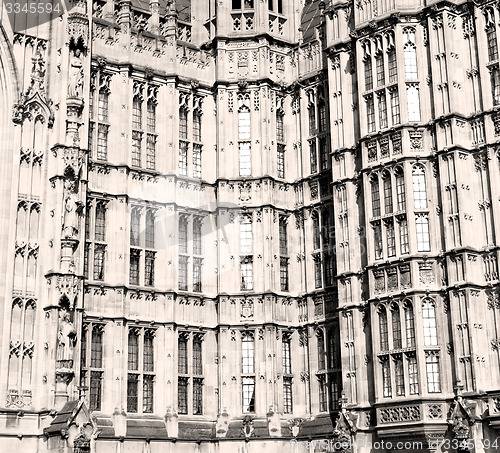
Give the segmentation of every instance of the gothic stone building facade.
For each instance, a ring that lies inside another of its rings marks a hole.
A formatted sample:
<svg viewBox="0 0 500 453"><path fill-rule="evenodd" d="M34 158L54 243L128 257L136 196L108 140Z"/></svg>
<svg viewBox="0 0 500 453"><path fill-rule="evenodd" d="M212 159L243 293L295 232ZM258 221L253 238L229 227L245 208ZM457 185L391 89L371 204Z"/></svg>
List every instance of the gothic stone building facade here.
<svg viewBox="0 0 500 453"><path fill-rule="evenodd" d="M496 439L500 428L500 304L498 260L500 229L500 107L499 5L493 1L347 0L315 1L285 0L69 0L51 14L12 13L13 5L2 0L0 35L0 322L0 443L7 452L273 452L294 450L293 440L336 439L336 450L371 453L370 441L420 441L408 451L481 451Z"/></svg>

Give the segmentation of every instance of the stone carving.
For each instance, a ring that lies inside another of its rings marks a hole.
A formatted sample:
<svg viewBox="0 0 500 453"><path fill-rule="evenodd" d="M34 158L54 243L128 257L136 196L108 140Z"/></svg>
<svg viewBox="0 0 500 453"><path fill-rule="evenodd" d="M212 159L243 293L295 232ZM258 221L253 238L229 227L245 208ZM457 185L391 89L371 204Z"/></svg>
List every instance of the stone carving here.
<svg viewBox="0 0 500 453"><path fill-rule="evenodd" d="M70 61L69 75L68 88L68 96L73 97L82 97L82 93L84 82L84 75L82 59L81 50L78 48L71 52Z"/></svg>
<svg viewBox="0 0 500 453"><path fill-rule="evenodd" d="M76 331L71 320L70 312L64 307L61 307L59 315L59 329L57 339L57 358L60 365L64 368L72 368L73 362L73 349L76 343Z"/></svg>
<svg viewBox="0 0 500 453"><path fill-rule="evenodd" d="M253 420L251 416L247 415L243 420L242 429L242 433L246 439L247 438L254 436L254 424Z"/></svg>
<svg viewBox="0 0 500 453"><path fill-rule="evenodd" d="M428 408L428 414L429 418L434 419L438 419L442 418L442 406L439 404L431 404L427 406Z"/></svg>
<svg viewBox="0 0 500 453"><path fill-rule="evenodd" d="M291 432L293 437L297 437L297 436L299 433L303 423L303 419L299 418L297 418L289 421L289 428Z"/></svg>
<svg viewBox="0 0 500 453"><path fill-rule="evenodd" d="M74 238L78 235L79 221L79 215L82 208L83 210L83 203L80 202L76 194L76 182L71 180L66 180L64 184L65 188L64 205L64 212L63 233L65 238Z"/></svg>
<svg viewBox="0 0 500 453"><path fill-rule="evenodd" d="M416 405L406 406L394 407L380 410L380 422L383 423L408 422L421 420L421 414L420 407Z"/></svg>

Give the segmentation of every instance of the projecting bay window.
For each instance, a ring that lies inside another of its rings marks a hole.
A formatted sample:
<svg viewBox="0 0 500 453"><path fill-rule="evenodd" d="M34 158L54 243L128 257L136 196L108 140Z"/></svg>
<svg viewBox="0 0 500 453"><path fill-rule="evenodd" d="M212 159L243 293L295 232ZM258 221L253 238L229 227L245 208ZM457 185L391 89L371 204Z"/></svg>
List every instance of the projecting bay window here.
<svg viewBox="0 0 500 453"><path fill-rule="evenodd" d="M84 324L82 332L81 348L81 363L82 371L81 386L88 386L89 392L89 408L93 411L101 411L104 369L103 360L103 342L104 324Z"/></svg>
<svg viewBox="0 0 500 453"><path fill-rule="evenodd" d="M242 368L242 373L241 377L242 381L242 413L251 413L255 412L255 363L254 350L255 346L254 341L254 336L253 332L242 332L241 346Z"/></svg>
<svg viewBox="0 0 500 453"><path fill-rule="evenodd" d="M154 382L155 378L154 367L154 337L155 333L153 329L131 328L128 334L128 362L127 393L127 412L133 412L152 413L154 410ZM140 393L139 389L143 390Z"/></svg>

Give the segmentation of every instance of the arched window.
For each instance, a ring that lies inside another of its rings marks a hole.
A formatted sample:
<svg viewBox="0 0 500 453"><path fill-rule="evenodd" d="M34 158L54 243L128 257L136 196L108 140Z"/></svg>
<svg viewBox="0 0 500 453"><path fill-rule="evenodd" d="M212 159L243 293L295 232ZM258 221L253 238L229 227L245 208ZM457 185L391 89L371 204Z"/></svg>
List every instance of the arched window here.
<svg viewBox="0 0 500 453"><path fill-rule="evenodd" d="M392 324L393 344L393 348L398 349L402 348L401 324L400 310L398 305L394 305L392 308Z"/></svg>
<svg viewBox="0 0 500 453"><path fill-rule="evenodd" d="M381 215L380 208L380 197L379 184L378 177L374 176L371 181L372 206L372 213L373 217L377 217Z"/></svg>
<svg viewBox="0 0 500 453"><path fill-rule="evenodd" d="M413 187L414 199L414 207L417 209L426 209L427 207L426 186L425 175L423 167L417 164L413 169L412 174Z"/></svg>
<svg viewBox="0 0 500 453"><path fill-rule="evenodd" d="M404 211L406 207L406 198L404 178L403 170L399 167L395 170L396 182L397 205L397 211Z"/></svg>
<svg viewBox="0 0 500 453"><path fill-rule="evenodd" d="M404 55L405 71L406 79L417 79L418 75L417 70L417 60L415 40L415 29L411 27L403 29L404 50Z"/></svg>
<svg viewBox="0 0 500 453"><path fill-rule="evenodd" d="M383 179L384 194L384 198L385 214L389 214L393 212L393 206L392 185L391 176L389 173L385 173Z"/></svg>
<svg viewBox="0 0 500 453"><path fill-rule="evenodd" d="M321 330L317 332L317 336L318 358L318 370L322 370L326 369L325 358L325 343L323 331L321 331Z"/></svg>
<svg viewBox="0 0 500 453"><path fill-rule="evenodd" d="M410 348L415 346L415 335L414 316L413 307L411 303L407 302L405 306L405 319L406 341L406 347Z"/></svg>
<svg viewBox="0 0 500 453"><path fill-rule="evenodd" d="M424 346L435 346L438 344L437 339L437 332L436 321L435 306L434 302L428 299L423 302L422 308L422 312L424 340Z"/></svg>
<svg viewBox="0 0 500 453"><path fill-rule="evenodd" d="M384 306L380 306L379 311L379 321L380 347L383 352L389 349L388 332L387 314L386 310Z"/></svg>

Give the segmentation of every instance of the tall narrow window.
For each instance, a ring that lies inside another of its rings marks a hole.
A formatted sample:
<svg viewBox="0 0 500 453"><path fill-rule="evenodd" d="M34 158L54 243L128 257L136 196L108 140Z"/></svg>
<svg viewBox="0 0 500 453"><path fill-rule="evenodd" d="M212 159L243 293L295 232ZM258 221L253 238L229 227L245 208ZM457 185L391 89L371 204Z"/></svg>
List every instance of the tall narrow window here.
<svg viewBox="0 0 500 453"><path fill-rule="evenodd" d="M240 176L251 176L251 153L250 142L239 142L239 170Z"/></svg>
<svg viewBox="0 0 500 453"><path fill-rule="evenodd" d="M367 117L367 128L369 133L375 131L375 114L374 99L372 94L366 97Z"/></svg>
<svg viewBox="0 0 500 453"><path fill-rule="evenodd" d="M320 227L320 221L319 217L317 213L313 213L312 219L313 225L313 246L315 250L320 248L321 244Z"/></svg>
<svg viewBox="0 0 500 453"><path fill-rule="evenodd" d="M408 371L409 387L409 391L410 395L419 394L419 386L418 373L417 360L415 355L408 355Z"/></svg>
<svg viewBox="0 0 500 453"><path fill-rule="evenodd" d="M282 358L283 374L291 374L291 342L290 338L284 338L282 342Z"/></svg>
<svg viewBox="0 0 500 453"><path fill-rule="evenodd" d="M138 97L134 97L133 102L132 128L136 130L141 130L142 128L142 100Z"/></svg>
<svg viewBox="0 0 500 453"><path fill-rule="evenodd" d="M396 392L396 396L404 396L405 394L404 372L403 363L403 359L401 355L397 355L394 359L395 365L395 376Z"/></svg>
<svg viewBox="0 0 500 453"><path fill-rule="evenodd" d="M255 377L242 377L242 403L243 407L242 413L251 413L255 412Z"/></svg>
<svg viewBox="0 0 500 453"><path fill-rule="evenodd" d="M380 343L380 347L381 351L385 351L389 349L388 328L387 317L387 313L385 307L380 306L379 313L379 327Z"/></svg>
<svg viewBox="0 0 500 453"><path fill-rule="evenodd" d="M390 257L394 257L396 254L396 245L395 236L394 223L392 218L385 222L386 229L387 251L387 256Z"/></svg>
<svg viewBox="0 0 500 453"><path fill-rule="evenodd" d="M317 332L317 337L318 359L318 370L325 370L326 368L326 357L325 346L324 335L322 331L321 330Z"/></svg>
<svg viewBox="0 0 500 453"><path fill-rule="evenodd" d="M243 413L255 412L255 379L254 372L255 374L254 357L254 339L253 334L244 331L242 338L241 346L242 356L242 397Z"/></svg>
<svg viewBox="0 0 500 453"><path fill-rule="evenodd" d="M384 198L385 214L389 214L393 212L393 205L392 186L391 175L389 174L385 174L383 180L384 194Z"/></svg>
<svg viewBox="0 0 500 453"><path fill-rule="evenodd" d="M155 246L155 220L154 213L150 208L146 213L146 227L145 242L146 248L154 248Z"/></svg>
<svg viewBox="0 0 500 453"><path fill-rule="evenodd" d="M315 104L310 104L308 108L309 131L309 135L313 135L316 129L316 111Z"/></svg>
<svg viewBox="0 0 500 453"><path fill-rule="evenodd" d="M405 309L405 319L406 341L406 347L409 348L415 347L415 335L414 316L413 307L411 303L407 302Z"/></svg>
<svg viewBox="0 0 500 453"><path fill-rule="evenodd" d="M195 339L194 341L193 339L193 374L197 375L201 375L203 374L202 369L202 343L199 339Z"/></svg>
<svg viewBox="0 0 500 453"><path fill-rule="evenodd" d="M423 322L424 344L426 346L437 346L437 332L436 321L435 306L433 302L427 299L422 305L422 318Z"/></svg>
<svg viewBox="0 0 500 453"><path fill-rule="evenodd" d="M194 258L193 265L193 292L201 292L202 290L202 258Z"/></svg>
<svg viewBox="0 0 500 453"><path fill-rule="evenodd" d="M182 107L179 110L179 138L182 139L187 139L188 137L188 111L186 108Z"/></svg>
<svg viewBox="0 0 500 453"><path fill-rule="evenodd" d="M383 396L387 398L388 397L392 397L392 393L391 374L390 366L389 357L385 356L382 360L382 367L383 389Z"/></svg>
<svg viewBox="0 0 500 453"><path fill-rule="evenodd" d="M139 356L139 336L134 330L130 330L128 337L128 370L134 371L138 370Z"/></svg>
<svg viewBox="0 0 500 453"><path fill-rule="evenodd" d="M201 255L202 253L202 218L200 217L195 217L193 223L193 254L197 255Z"/></svg>
<svg viewBox="0 0 500 453"><path fill-rule="evenodd" d="M278 144L277 147L277 175L280 179L285 177L285 146L282 144Z"/></svg>
<svg viewBox="0 0 500 453"><path fill-rule="evenodd" d="M323 132L327 130L327 114L326 105L324 101L320 100L318 105L319 119L319 132Z"/></svg>
<svg viewBox="0 0 500 453"><path fill-rule="evenodd" d="M388 126L387 104L385 92L381 92L383 93L378 93L379 118L379 128L387 128Z"/></svg>
<svg viewBox="0 0 500 453"><path fill-rule="evenodd" d="M138 412L138 375L129 373L127 379L127 411L133 413Z"/></svg>
<svg viewBox="0 0 500 453"><path fill-rule="evenodd" d="M396 53L395 49L391 49L388 53L388 63L389 79L389 83L392 83L397 81L397 64Z"/></svg>
<svg viewBox="0 0 500 453"><path fill-rule="evenodd" d="M187 175L187 170L188 150L188 146L189 146L188 142L182 141L182 139L179 143L179 153L178 164L179 174L185 176Z"/></svg>
<svg viewBox="0 0 500 453"><path fill-rule="evenodd" d="M193 144L193 177L196 178L201 178L202 172L201 174L202 164L202 145L198 144Z"/></svg>
<svg viewBox="0 0 500 453"><path fill-rule="evenodd" d="M109 102L108 104L109 96L109 95L107 91L101 89L99 92L98 107L98 118L97 118L99 122L107 122L108 120Z"/></svg>
<svg viewBox="0 0 500 453"><path fill-rule="evenodd" d="M409 252L409 242L408 231L407 220L402 218L399 222L400 247L400 253L403 254L408 254Z"/></svg>
<svg viewBox="0 0 500 453"><path fill-rule="evenodd" d="M94 244L94 255L93 280L104 280L104 269L105 253L106 247L102 244Z"/></svg>
<svg viewBox="0 0 500 453"><path fill-rule="evenodd" d="M105 241L105 235L106 213L106 206L102 203L97 203L95 213L95 241Z"/></svg>
<svg viewBox="0 0 500 453"><path fill-rule="evenodd" d="M278 110L276 114L276 127L277 141L280 143L284 143L284 115L282 111Z"/></svg>
<svg viewBox="0 0 500 453"><path fill-rule="evenodd" d="M103 161L107 160L108 138L108 134L109 128L107 125L99 124L98 127L97 150L97 159Z"/></svg>
<svg viewBox="0 0 500 453"><path fill-rule="evenodd" d="M440 371L439 356L433 351L431 352L426 352L426 365L427 385L427 389L429 393L437 393L441 392L440 379Z"/></svg>
<svg viewBox="0 0 500 453"><path fill-rule="evenodd" d="M379 182L377 177L374 177L371 182L372 213L373 217L377 217L381 215L380 208L380 197Z"/></svg>
<svg viewBox="0 0 500 453"><path fill-rule="evenodd" d="M291 378L287 377L283 377L283 412L286 414L290 414L293 412L292 399L292 382Z"/></svg>
<svg viewBox="0 0 500 453"><path fill-rule="evenodd" d="M188 374L188 370L187 347L187 338L180 335L178 341L178 374L184 375Z"/></svg>
<svg viewBox="0 0 500 453"><path fill-rule="evenodd" d="M178 286L179 290L183 291L187 291L188 289L188 257L186 256L179 256L178 282Z"/></svg>
<svg viewBox="0 0 500 453"><path fill-rule="evenodd" d="M289 279L288 262L288 258L286 257L280 257L280 287L281 291L288 291L289 289Z"/></svg>
<svg viewBox="0 0 500 453"><path fill-rule="evenodd" d="M184 377L178 377L178 414L184 415L188 413L188 378Z"/></svg>
<svg viewBox="0 0 500 453"><path fill-rule="evenodd" d="M291 339L289 335L284 335L282 339L282 361L283 383L283 407L284 413L292 413L293 409L292 402L292 379L291 375L292 371L291 366Z"/></svg>
<svg viewBox="0 0 500 453"><path fill-rule="evenodd" d="M391 115L392 119L392 125L396 125L400 124L400 110L399 95L398 90L395 88L390 90Z"/></svg>
<svg viewBox="0 0 500 453"><path fill-rule="evenodd" d="M423 214L419 214L421 215L416 215L416 225L417 247L418 252L426 252L430 251L429 223L428 216Z"/></svg>
<svg viewBox="0 0 500 453"><path fill-rule="evenodd" d="M319 411L322 412L326 412L327 410L327 385L325 373L324 374L318 375L319 391Z"/></svg>
<svg viewBox="0 0 500 453"><path fill-rule="evenodd" d="M145 286L154 286L155 266L155 252L151 251L146 251L145 254L145 273L144 282Z"/></svg>
<svg viewBox="0 0 500 453"><path fill-rule="evenodd" d="M490 72L491 89L492 95L493 105L499 105L500 103L500 70L498 66L494 66L489 68Z"/></svg>
<svg viewBox="0 0 500 453"><path fill-rule="evenodd" d="M365 90L367 91L373 89L373 78L372 61L370 56L368 56L365 61L364 63L365 83Z"/></svg>
<svg viewBox="0 0 500 453"><path fill-rule="evenodd" d="M375 259L381 259L383 256L383 249L382 232L381 225L380 221L373 223L374 237L374 239Z"/></svg>
<svg viewBox="0 0 500 453"><path fill-rule="evenodd" d="M310 163L311 173L316 173L318 170L317 154L316 145L316 139L311 139L310 141L309 139L310 155Z"/></svg>
<svg viewBox="0 0 500 453"><path fill-rule="evenodd" d="M405 73L406 79L412 80L418 78L417 67L417 61L416 46L412 43L408 42L404 47L404 53Z"/></svg>
<svg viewBox="0 0 500 453"><path fill-rule="evenodd" d="M393 349L401 349L402 347L401 324L401 322L399 306L394 306L391 312L392 314L392 323L393 345Z"/></svg>
<svg viewBox="0 0 500 453"><path fill-rule="evenodd" d="M280 216L279 221L279 245L280 255L283 256L287 256L288 254L288 242L287 223L286 218L282 216Z"/></svg>
<svg viewBox="0 0 500 453"><path fill-rule="evenodd" d="M240 264L241 278L240 289L244 291L253 289L253 265L252 261L247 258L243 258Z"/></svg>
<svg viewBox="0 0 500 453"><path fill-rule="evenodd" d="M395 171L396 179L396 183L397 205L397 211L404 211L406 208L406 197L403 171L398 167Z"/></svg>
<svg viewBox="0 0 500 453"><path fill-rule="evenodd" d="M251 254L252 252L253 235L252 230L252 223L251 223L245 219L240 223L240 254L243 255Z"/></svg>
<svg viewBox="0 0 500 453"><path fill-rule="evenodd" d="M383 55L381 52L380 54L376 56L376 64L377 82L377 86L380 87L384 85L385 83L385 75L384 60Z"/></svg>
<svg viewBox="0 0 500 453"><path fill-rule="evenodd" d="M90 388L89 401L91 410L101 410L102 390L103 366L103 333L101 325L94 325L92 328L90 360ZM82 344L82 351L84 346Z"/></svg>
<svg viewBox="0 0 500 453"><path fill-rule="evenodd" d="M319 141L319 145L320 163L321 170L324 170L328 168L329 154L328 142L326 137L321 137Z"/></svg>
<svg viewBox="0 0 500 453"><path fill-rule="evenodd" d="M130 242L131 246L140 246L141 216L140 210L133 208L131 212L131 219L130 238Z"/></svg>
<svg viewBox="0 0 500 453"><path fill-rule="evenodd" d="M130 252L130 264L129 277L129 281L131 285L139 285L140 272L139 268L140 264L140 258L141 250L131 249Z"/></svg>
<svg viewBox="0 0 500 453"><path fill-rule="evenodd" d="M486 29L487 42L488 52L489 61L493 61L498 59L498 48L496 30L496 25L491 23Z"/></svg>
<svg viewBox="0 0 500 453"><path fill-rule="evenodd" d="M420 111L419 90L418 85L414 84L407 84L407 93L408 115L408 120L413 122L417 122L421 120Z"/></svg>
<svg viewBox="0 0 500 453"><path fill-rule="evenodd" d="M182 215L179 220L179 253L187 253L188 245L188 220L186 216Z"/></svg>
<svg viewBox="0 0 500 453"><path fill-rule="evenodd" d="M203 414L203 379L195 378L193 380L193 415L199 415Z"/></svg>
<svg viewBox="0 0 500 453"><path fill-rule="evenodd" d="M193 113L193 140L199 142L201 142L201 121L202 117L201 112L200 112L196 110Z"/></svg>
<svg viewBox="0 0 500 453"><path fill-rule="evenodd" d="M425 175L423 167L418 165L413 168L412 175L413 186L414 202L414 207L417 209L426 209L427 207L426 186Z"/></svg>

